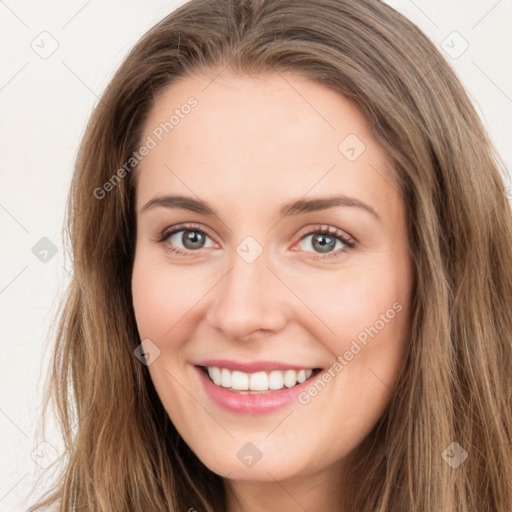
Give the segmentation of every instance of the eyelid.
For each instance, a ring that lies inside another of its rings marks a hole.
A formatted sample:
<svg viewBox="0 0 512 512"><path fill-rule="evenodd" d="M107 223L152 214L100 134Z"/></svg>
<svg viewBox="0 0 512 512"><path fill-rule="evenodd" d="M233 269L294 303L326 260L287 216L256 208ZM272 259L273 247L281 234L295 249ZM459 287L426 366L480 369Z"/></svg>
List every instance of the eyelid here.
<svg viewBox="0 0 512 512"><path fill-rule="evenodd" d="M186 230L197 231L202 232L208 236L213 240L216 238L212 236L207 228L199 224L191 223L186 222L172 226L163 230L157 241L163 242L166 239L177 232Z"/></svg>
<svg viewBox="0 0 512 512"><path fill-rule="evenodd" d="M358 241L353 237L346 232L340 229L328 224L318 224L306 227L299 231L298 235L299 237L299 241L303 239L306 236L320 232L331 236L339 239L350 248L354 248Z"/></svg>

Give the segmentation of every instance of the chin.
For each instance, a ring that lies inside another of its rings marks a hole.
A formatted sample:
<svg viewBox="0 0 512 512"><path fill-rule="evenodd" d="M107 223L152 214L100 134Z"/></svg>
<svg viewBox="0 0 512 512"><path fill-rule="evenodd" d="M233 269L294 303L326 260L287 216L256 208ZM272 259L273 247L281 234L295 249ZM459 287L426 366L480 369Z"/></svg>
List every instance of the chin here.
<svg viewBox="0 0 512 512"><path fill-rule="evenodd" d="M222 477L234 480L270 481L290 479L301 475L305 476L315 469L306 462L313 458L308 455L298 446L288 446L280 442L281 450L283 446L287 446L284 453L270 442L265 443L256 441L252 443L246 440L233 439L231 446L224 446L219 450L194 450L201 462L213 472Z"/></svg>

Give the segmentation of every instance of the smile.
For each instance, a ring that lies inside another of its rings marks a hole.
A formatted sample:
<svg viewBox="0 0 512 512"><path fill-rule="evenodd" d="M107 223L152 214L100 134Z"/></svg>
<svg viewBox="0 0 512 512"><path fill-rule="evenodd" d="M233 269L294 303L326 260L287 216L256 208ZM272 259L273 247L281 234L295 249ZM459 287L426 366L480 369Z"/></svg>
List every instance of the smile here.
<svg viewBox="0 0 512 512"><path fill-rule="evenodd" d="M247 391L267 392L280 390L284 388L290 388L302 383L312 376L318 370L314 369L298 369L274 370L269 372L263 371L252 373L213 366L201 367L216 386L222 387L234 392Z"/></svg>
<svg viewBox="0 0 512 512"><path fill-rule="evenodd" d="M244 362L225 359L210 359L196 362L193 366L206 394L209 399L224 410L240 414L255 415L268 414L295 403L299 394L309 387L322 368L303 366L299 364L273 361L262 361Z"/></svg>

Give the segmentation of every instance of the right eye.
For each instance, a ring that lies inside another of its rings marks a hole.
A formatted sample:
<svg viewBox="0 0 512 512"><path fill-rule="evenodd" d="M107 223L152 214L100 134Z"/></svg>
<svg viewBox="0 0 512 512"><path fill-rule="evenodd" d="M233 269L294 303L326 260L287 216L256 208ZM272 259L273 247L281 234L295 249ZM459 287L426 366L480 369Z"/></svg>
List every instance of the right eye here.
<svg viewBox="0 0 512 512"><path fill-rule="evenodd" d="M159 243L165 243L165 249L173 253L185 255L191 252L195 252L200 249L205 248L212 247L212 245L206 246L207 239L212 239L203 230L199 229L199 226L187 224L188 225L179 225L172 228L171 229L167 228L162 232L158 240Z"/></svg>

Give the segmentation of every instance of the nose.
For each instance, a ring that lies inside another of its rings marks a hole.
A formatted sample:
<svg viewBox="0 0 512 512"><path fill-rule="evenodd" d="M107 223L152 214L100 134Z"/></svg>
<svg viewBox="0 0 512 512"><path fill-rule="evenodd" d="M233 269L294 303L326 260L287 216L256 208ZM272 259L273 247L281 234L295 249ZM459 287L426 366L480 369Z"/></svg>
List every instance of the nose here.
<svg viewBox="0 0 512 512"><path fill-rule="evenodd" d="M286 288L271 270L267 266L268 262L265 251L252 263L245 262L236 252L233 256L230 269L213 290L214 298L208 309L206 317L210 326L221 331L225 337L241 341L266 333L283 329L289 317L289 309L286 303Z"/></svg>

